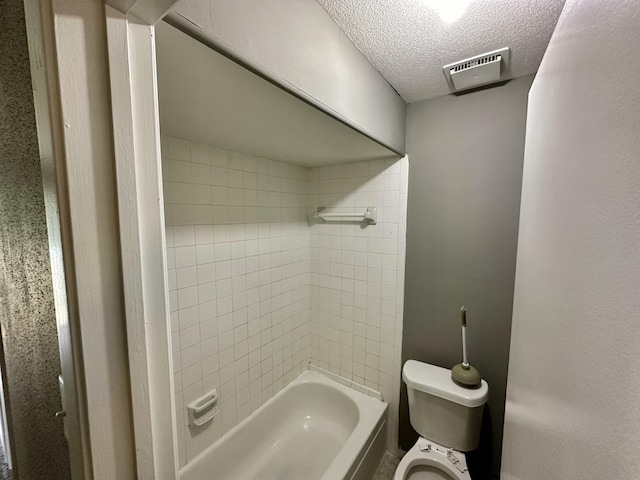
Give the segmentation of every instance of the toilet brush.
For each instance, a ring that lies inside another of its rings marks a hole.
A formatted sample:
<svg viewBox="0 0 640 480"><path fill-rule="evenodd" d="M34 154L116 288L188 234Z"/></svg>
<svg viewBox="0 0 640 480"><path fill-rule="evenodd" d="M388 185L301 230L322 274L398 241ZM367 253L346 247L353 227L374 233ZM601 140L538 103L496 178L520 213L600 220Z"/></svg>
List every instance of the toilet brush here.
<svg viewBox="0 0 640 480"><path fill-rule="evenodd" d="M451 377L454 382L464 388L477 388L481 383L481 377L477 369L470 365L467 358L466 341L466 310L464 306L461 308L462 340L463 362L454 366L452 369Z"/></svg>

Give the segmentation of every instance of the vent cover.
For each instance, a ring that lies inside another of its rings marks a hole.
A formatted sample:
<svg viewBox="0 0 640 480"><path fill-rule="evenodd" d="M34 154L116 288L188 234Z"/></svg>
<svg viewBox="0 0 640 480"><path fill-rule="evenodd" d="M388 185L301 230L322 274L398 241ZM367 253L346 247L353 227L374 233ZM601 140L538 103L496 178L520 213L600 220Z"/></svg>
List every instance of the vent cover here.
<svg viewBox="0 0 640 480"><path fill-rule="evenodd" d="M498 82L503 78L509 67L509 48L505 48L494 51L473 57L447 65L443 66L443 72L451 90L455 92L465 90Z"/></svg>

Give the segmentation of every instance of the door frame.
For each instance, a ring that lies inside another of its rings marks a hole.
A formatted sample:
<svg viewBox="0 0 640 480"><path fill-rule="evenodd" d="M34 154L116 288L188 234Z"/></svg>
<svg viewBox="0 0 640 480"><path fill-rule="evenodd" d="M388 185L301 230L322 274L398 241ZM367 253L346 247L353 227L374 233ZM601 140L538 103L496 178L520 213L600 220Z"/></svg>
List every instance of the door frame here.
<svg viewBox="0 0 640 480"><path fill-rule="evenodd" d="M98 0L53 0L25 3L27 29L42 168L62 369L66 384L63 399L66 412L65 422L69 443L73 479L177 479L172 383L168 343L167 303L165 289L163 230L162 224L159 139L152 26L174 2L165 0L114 1L117 7L148 19L141 22L131 13L124 14Z"/></svg>
<svg viewBox="0 0 640 480"><path fill-rule="evenodd" d="M148 22L158 22L165 11L156 12L158 19L145 14L146 21L107 6L106 12L111 91L119 93L112 97L116 174L125 305L138 478L178 478L178 453L172 368L165 230L155 48L155 29Z"/></svg>

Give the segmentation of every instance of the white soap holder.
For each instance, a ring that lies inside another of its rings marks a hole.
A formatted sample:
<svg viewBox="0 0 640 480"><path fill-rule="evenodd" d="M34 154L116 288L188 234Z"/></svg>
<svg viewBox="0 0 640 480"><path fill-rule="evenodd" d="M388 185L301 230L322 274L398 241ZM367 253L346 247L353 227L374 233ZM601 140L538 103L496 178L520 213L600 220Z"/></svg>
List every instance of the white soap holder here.
<svg viewBox="0 0 640 480"><path fill-rule="evenodd" d="M216 416L219 410L217 406L218 396L217 391L215 388L214 390L193 402L187 406L188 415L190 428L196 428L201 427L212 420Z"/></svg>

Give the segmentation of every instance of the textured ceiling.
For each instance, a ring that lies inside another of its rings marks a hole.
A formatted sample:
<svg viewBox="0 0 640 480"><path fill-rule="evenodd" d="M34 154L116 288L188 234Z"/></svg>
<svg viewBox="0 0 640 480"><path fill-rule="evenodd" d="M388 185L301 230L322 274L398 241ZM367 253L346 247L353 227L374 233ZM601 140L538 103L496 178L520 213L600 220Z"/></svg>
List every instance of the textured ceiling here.
<svg viewBox="0 0 640 480"><path fill-rule="evenodd" d="M449 90L442 71L443 65L503 47L511 47L511 68L505 77L512 78L536 72L562 9L565 0L442 0L317 0L361 51L408 103L448 94ZM463 8L468 3L464 12L457 20L448 22L441 17L438 7L455 4Z"/></svg>

